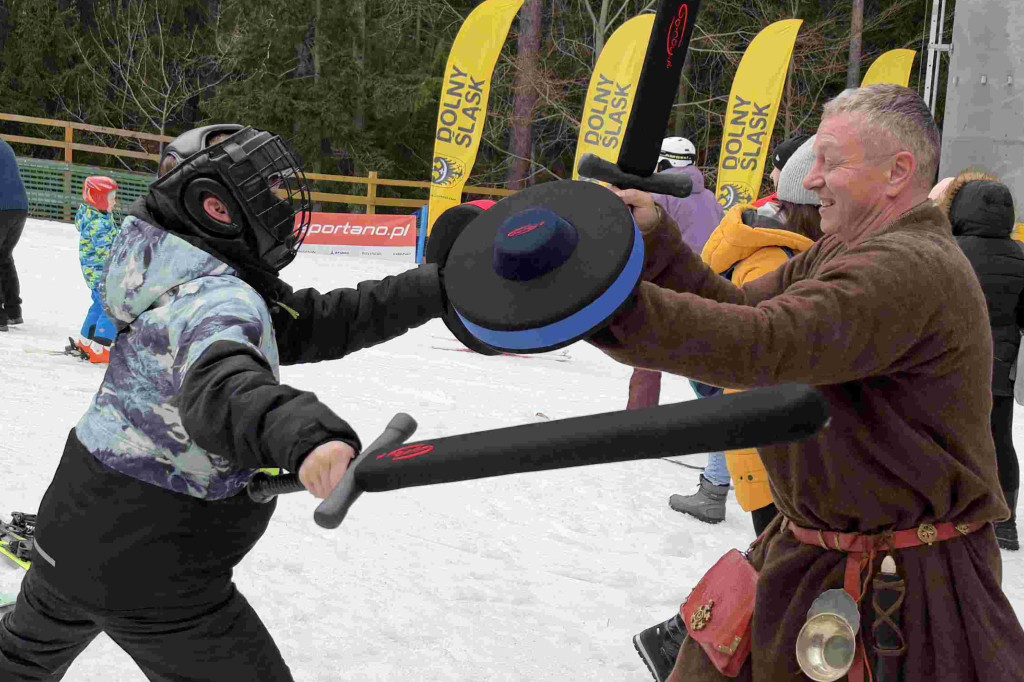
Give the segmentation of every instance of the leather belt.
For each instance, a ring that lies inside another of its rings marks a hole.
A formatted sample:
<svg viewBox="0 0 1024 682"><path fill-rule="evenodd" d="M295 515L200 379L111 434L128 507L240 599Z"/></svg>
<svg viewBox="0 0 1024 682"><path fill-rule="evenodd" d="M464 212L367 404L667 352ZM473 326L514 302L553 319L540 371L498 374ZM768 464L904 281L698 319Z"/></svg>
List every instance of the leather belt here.
<svg viewBox="0 0 1024 682"><path fill-rule="evenodd" d="M872 534L847 533L799 527L784 517L781 530L788 530L802 543L821 547L826 550L848 553L844 581L844 590L859 604L871 575L874 559L878 552L885 552L941 542L965 536L986 526L988 522L948 523L922 523L916 528ZM869 680L871 675L862 638L858 632L857 641L857 654L848 674L849 682L864 682L866 669ZM861 579L866 570L867 576Z"/></svg>

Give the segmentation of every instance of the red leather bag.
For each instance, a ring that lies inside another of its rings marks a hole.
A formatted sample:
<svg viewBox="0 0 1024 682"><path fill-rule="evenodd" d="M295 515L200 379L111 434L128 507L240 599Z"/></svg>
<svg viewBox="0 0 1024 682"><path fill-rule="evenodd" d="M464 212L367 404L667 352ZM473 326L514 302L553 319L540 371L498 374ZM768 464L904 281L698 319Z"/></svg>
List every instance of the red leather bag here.
<svg viewBox="0 0 1024 682"><path fill-rule="evenodd" d="M701 646L719 672L729 677L736 677L751 651L751 623L754 607L758 574L744 554L734 548L720 558L695 587L680 610L688 631L688 635Z"/></svg>

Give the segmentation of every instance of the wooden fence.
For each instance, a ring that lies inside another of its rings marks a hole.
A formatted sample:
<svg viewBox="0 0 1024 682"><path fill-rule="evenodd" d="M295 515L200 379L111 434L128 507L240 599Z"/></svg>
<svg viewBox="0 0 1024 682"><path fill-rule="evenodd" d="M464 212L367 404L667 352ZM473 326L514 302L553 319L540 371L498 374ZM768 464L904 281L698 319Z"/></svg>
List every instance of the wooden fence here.
<svg viewBox="0 0 1024 682"><path fill-rule="evenodd" d="M65 203L77 201L74 184L81 188L80 182L75 183L71 169L75 151L150 161L158 163L161 144L171 141L174 137L80 123L12 114L0 113L0 122L4 121L52 127L63 129L63 139L52 139L0 133L0 138L12 143L63 149L66 168L63 190L69 197ZM368 177L307 173L311 186L311 198L314 202L365 206L367 214L375 214L378 207L416 209L427 204L427 198L378 197L378 188L383 187L406 188L423 191L413 193L429 196L430 181L391 180L378 177L377 172L369 172ZM75 131L106 135L132 140L141 150L75 142ZM503 188L467 186L462 194L499 197L509 196L515 192ZM366 186L366 195L322 191L325 183L342 183ZM106 166L92 166L102 169Z"/></svg>

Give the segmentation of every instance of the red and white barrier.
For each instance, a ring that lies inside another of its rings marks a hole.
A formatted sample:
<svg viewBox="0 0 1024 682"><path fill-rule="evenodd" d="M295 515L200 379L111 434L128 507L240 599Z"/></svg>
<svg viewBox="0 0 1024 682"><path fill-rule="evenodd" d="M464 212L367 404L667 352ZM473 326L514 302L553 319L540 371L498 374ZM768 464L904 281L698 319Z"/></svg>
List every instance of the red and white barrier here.
<svg viewBox="0 0 1024 682"><path fill-rule="evenodd" d="M415 261L417 227L415 215L377 215L313 212L309 230L300 251L337 255L353 255L409 261Z"/></svg>

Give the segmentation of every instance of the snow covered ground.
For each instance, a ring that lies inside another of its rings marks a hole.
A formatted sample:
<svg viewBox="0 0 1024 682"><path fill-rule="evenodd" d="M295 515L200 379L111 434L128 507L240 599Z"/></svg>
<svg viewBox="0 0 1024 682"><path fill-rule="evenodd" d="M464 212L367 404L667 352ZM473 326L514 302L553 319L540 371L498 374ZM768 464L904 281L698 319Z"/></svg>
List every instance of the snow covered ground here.
<svg viewBox="0 0 1024 682"><path fill-rule="evenodd" d="M744 547L754 538L749 519L730 496L726 523L710 527L668 509L669 494L693 491L698 472L655 459L364 495L339 529L327 532L311 521L316 501L306 493L283 496L266 536L236 571L236 581L273 633L297 681L382 680L617 680L645 682L651 678L631 645L632 634L670 615L707 568L730 547ZM444 349L457 345L440 321L434 321L394 341L332 363L282 368L282 381L313 391L352 424L368 444L397 410L411 413L420 425L414 440L623 409L630 371L583 343L568 347L566 363L549 356L487 358ZM0 513L35 510L57 464L67 435L86 407L100 381L104 369L44 351L61 349L78 330L90 301L77 261L77 232L68 224L31 220L15 253L23 288L25 324L0 334L0 384L3 394L0 422L0 466L4 472ZM284 274L293 285L328 289L401 272L407 263L302 253ZM142 682L145 678L126 654L103 635L71 667L66 682ZM1004 588L1017 609L1024 608L1024 554L1004 553ZM688 383L678 377L664 377L662 403L693 399ZM15 589L24 572L5 562L0 567L0 591ZM1024 448L1024 415L1017 413L1015 434ZM702 466L704 456L684 460Z"/></svg>

